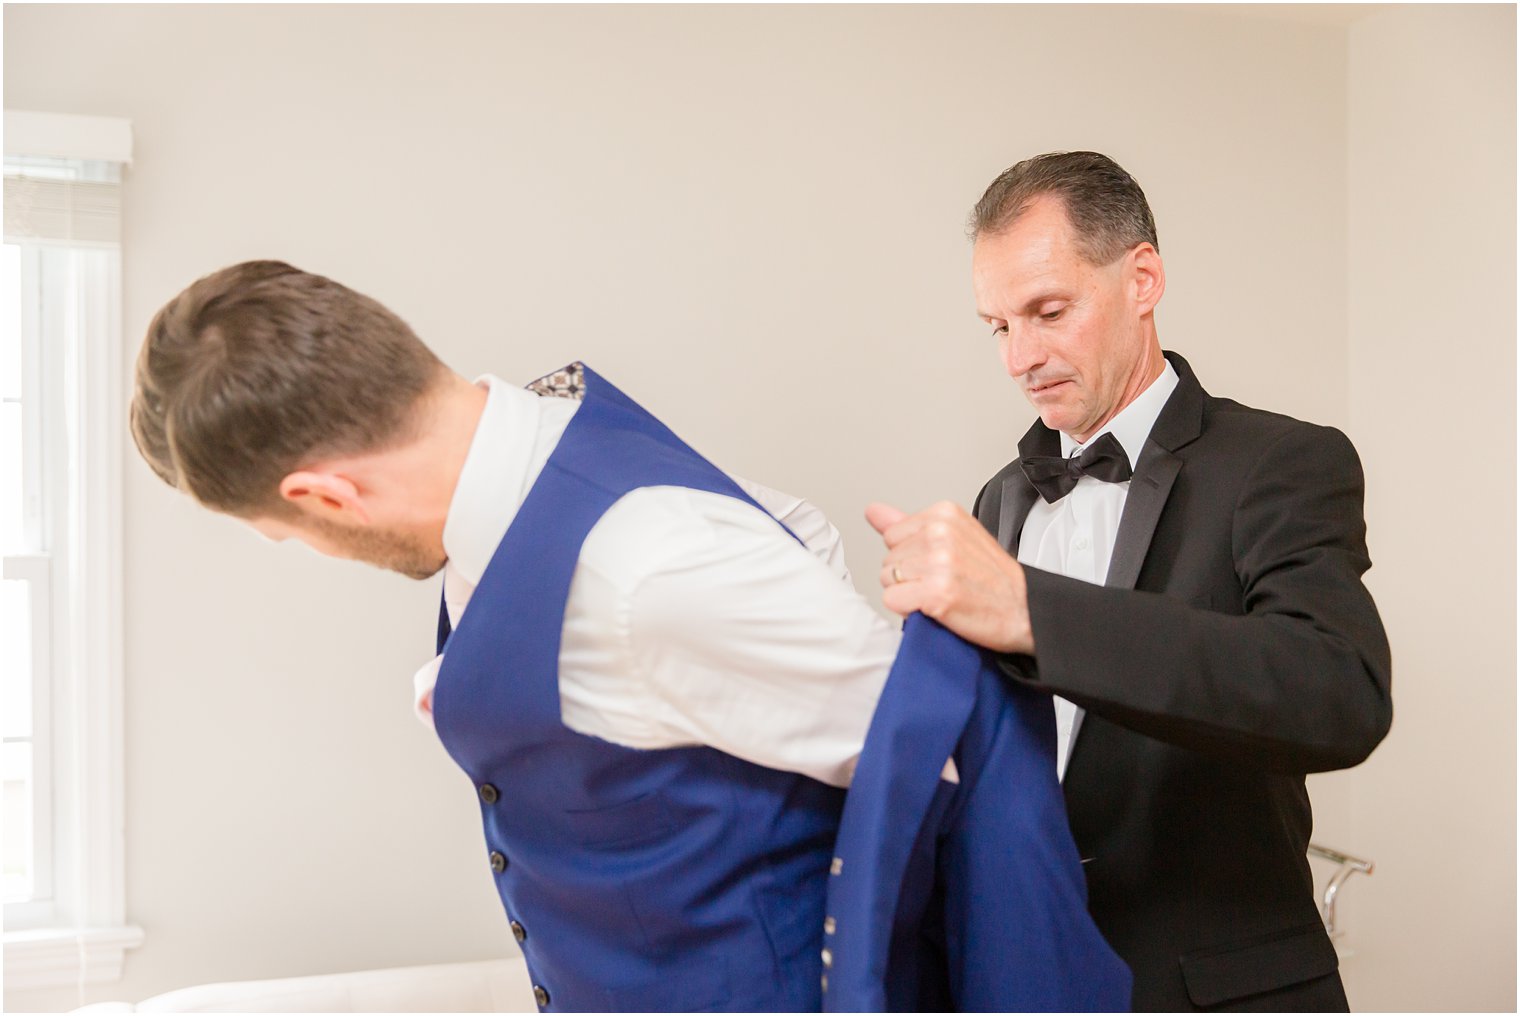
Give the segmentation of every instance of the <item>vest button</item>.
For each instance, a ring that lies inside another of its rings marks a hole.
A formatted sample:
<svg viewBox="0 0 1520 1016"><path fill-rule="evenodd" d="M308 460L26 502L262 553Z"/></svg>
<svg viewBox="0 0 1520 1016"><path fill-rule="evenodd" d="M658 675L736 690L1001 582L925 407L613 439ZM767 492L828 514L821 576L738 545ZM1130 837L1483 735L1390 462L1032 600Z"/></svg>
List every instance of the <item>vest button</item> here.
<svg viewBox="0 0 1520 1016"><path fill-rule="evenodd" d="M488 805L496 803L499 798L498 789L488 783L483 783L478 789L481 800Z"/></svg>
<svg viewBox="0 0 1520 1016"><path fill-rule="evenodd" d="M522 943L527 938L527 933L523 925L514 920L510 922L510 928L513 935L517 942Z"/></svg>
<svg viewBox="0 0 1520 1016"><path fill-rule="evenodd" d="M494 872L499 873L503 872L508 865L507 857L498 851L492 851L489 856L491 867Z"/></svg>
<svg viewBox="0 0 1520 1016"><path fill-rule="evenodd" d="M534 997L537 1005L541 1008L548 1007L550 1000L549 993L540 985L534 985L533 990Z"/></svg>

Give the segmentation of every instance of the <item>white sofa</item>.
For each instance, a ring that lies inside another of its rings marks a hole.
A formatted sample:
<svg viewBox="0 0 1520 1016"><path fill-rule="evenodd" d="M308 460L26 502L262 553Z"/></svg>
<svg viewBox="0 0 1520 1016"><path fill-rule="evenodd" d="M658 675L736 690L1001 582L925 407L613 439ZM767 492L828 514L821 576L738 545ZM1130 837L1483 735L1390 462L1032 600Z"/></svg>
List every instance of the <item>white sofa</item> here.
<svg viewBox="0 0 1520 1016"><path fill-rule="evenodd" d="M74 1011L89 1014L145 1012L322 1012L538 1012L523 959L516 957L502 960L420 966L290 978L208 984L175 990L137 1003L109 1002L92 1004Z"/></svg>

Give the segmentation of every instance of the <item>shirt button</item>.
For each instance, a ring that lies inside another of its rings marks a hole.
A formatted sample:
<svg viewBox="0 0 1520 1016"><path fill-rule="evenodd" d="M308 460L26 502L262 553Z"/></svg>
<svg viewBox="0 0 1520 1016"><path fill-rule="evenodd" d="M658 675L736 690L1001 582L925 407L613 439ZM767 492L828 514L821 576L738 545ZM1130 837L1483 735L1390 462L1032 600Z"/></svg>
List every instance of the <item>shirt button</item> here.
<svg viewBox="0 0 1520 1016"><path fill-rule="evenodd" d="M482 801L488 805L496 803L499 798L498 789L488 783L483 783L478 789L479 795Z"/></svg>
<svg viewBox="0 0 1520 1016"><path fill-rule="evenodd" d="M1084 550L1088 548L1089 542L1085 536L1079 536L1073 540L1073 546L1079 550Z"/></svg>
<svg viewBox="0 0 1520 1016"><path fill-rule="evenodd" d="M537 1005L541 1008L548 1007L550 1000L550 996L546 989L539 985L534 985L533 990L534 997Z"/></svg>
<svg viewBox="0 0 1520 1016"><path fill-rule="evenodd" d="M822 963L825 969L831 968L833 959L831 950L827 948L823 948L821 953Z"/></svg>
<svg viewBox="0 0 1520 1016"><path fill-rule="evenodd" d="M836 922L834 917L830 916L825 918L823 928L825 934L831 935L835 933L836 929Z"/></svg>
<svg viewBox="0 0 1520 1016"><path fill-rule="evenodd" d="M843 865L842 859L838 857L834 857L831 862L830 869L830 874L836 876L841 874Z"/></svg>
<svg viewBox="0 0 1520 1016"><path fill-rule="evenodd" d="M503 872L508 865L507 858L501 853L497 851L492 851L489 856L491 867L494 872L499 873Z"/></svg>
<svg viewBox="0 0 1520 1016"><path fill-rule="evenodd" d="M510 928L513 935L517 942L522 943L527 938L527 933L524 927L518 922L514 920L510 922Z"/></svg>

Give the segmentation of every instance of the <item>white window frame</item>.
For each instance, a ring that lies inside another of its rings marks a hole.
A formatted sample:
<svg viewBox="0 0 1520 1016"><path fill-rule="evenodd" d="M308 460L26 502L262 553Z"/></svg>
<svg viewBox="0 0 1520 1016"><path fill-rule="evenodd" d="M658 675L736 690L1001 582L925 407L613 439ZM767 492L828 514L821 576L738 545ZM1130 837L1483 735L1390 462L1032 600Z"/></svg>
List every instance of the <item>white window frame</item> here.
<svg viewBox="0 0 1520 1016"><path fill-rule="evenodd" d="M32 801L32 888L37 901L5 903L5 925L12 930L54 924L54 859L52 683L54 627L53 570L64 556L54 553L46 504L67 492L54 486L59 477L49 474L46 464L66 461L68 447L57 427L43 431L44 405L58 403L63 394L60 371L44 369L39 349L43 299L38 288L42 250L36 245L20 249L19 277L21 302L19 308L23 338L23 430L28 439L22 450L24 468L23 487L31 493L22 507L22 527L32 548L47 547L51 549L3 556L3 579L24 582L29 587L30 625L30 725ZM53 438L44 448L43 433Z"/></svg>
<svg viewBox="0 0 1520 1016"><path fill-rule="evenodd" d="M126 922L124 848L122 585L122 483L126 382L121 324L120 253L81 306L100 309L102 317L79 330L86 348L77 348L53 391L70 409L74 428L43 451L49 463L74 462L66 509L51 515L67 531L54 534L54 546L63 550L46 572L25 558L7 560L7 577L41 579L48 599L51 634L33 649L48 655L52 676L45 703L52 722L34 733L49 759L51 898L46 904L5 905L4 978L8 991L119 979L125 951L142 943L142 930ZM50 157L130 164L131 124L122 119L6 111L4 115L4 149L7 157ZM60 476L45 480L56 492Z"/></svg>

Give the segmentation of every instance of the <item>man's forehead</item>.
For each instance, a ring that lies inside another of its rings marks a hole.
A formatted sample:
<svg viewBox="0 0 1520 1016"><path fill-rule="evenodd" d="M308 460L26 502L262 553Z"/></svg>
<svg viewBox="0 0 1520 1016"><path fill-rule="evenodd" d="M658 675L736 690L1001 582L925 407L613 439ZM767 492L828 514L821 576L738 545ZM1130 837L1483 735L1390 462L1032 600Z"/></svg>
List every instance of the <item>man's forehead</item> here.
<svg viewBox="0 0 1520 1016"><path fill-rule="evenodd" d="M980 298L985 293L987 298L1027 300L1038 295L1037 290L1075 286L1090 268L1076 243L1077 237L1058 198L1041 198L1027 206L1022 214L1003 230L978 237L973 247L973 268L974 284Z"/></svg>
<svg viewBox="0 0 1520 1016"><path fill-rule="evenodd" d="M973 269L979 273L1025 276L1044 271L1051 271L1060 263L1063 246L1058 237L1050 233L1004 233L978 240L973 251Z"/></svg>
<svg viewBox="0 0 1520 1016"><path fill-rule="evenodd" d="M1032 237L1028 244L1000 242L996 239L978 242L973 259L974 287L979 299L1002 303L1032 299L1041 291L1070 287L1080 266L1062 258L1056 245L1047 237Z"/></svg>

